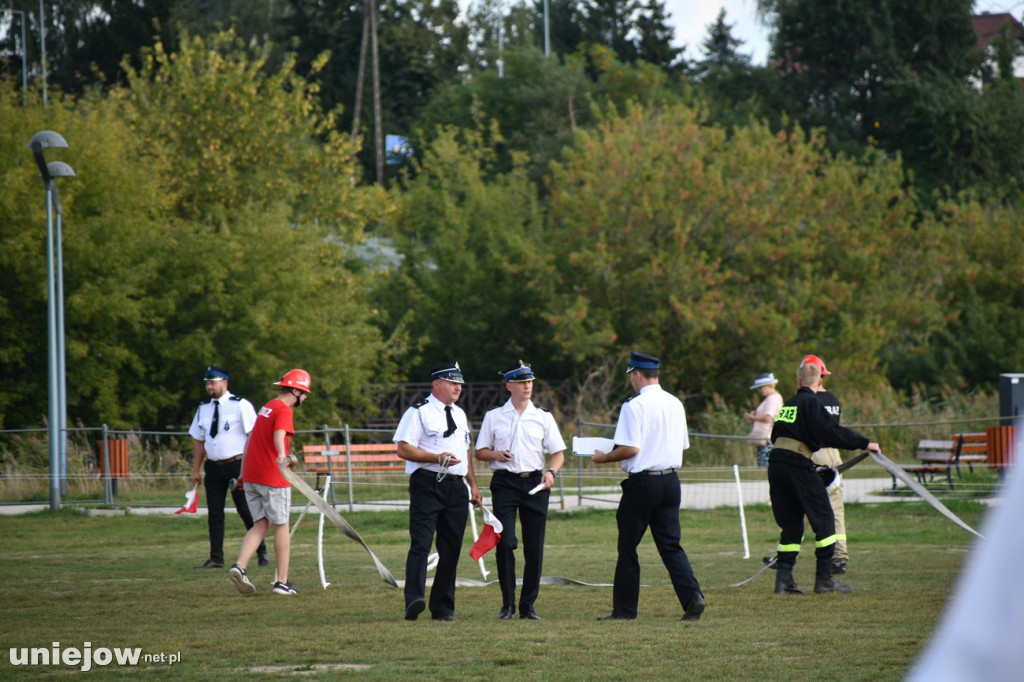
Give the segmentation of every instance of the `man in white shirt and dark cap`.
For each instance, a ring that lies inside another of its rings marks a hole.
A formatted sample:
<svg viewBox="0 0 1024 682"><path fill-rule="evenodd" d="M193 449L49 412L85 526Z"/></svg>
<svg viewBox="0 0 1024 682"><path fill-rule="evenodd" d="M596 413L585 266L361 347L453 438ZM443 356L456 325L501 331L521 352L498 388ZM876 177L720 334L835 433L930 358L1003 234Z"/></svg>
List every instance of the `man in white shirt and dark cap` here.
<svg viewBox="0 0 1024 682"><path fill-rule="evenodd" d="M405 602L405 620L415 620L427 607L425 584L429 552L433 541L439 556L429 602L432 619L438 621L454 621L456 573L471 502L475 507L481 505L481 498L469 457L470 429L465 412L455 404L461 394L464 379L458 362L436 366L431 372L432 391L429 396L406 410L393 437L399 458L405 459L410 491L409 530L411 541L406 563Z"/></svg>
<svg viewBox="0 0 1024 682"><path fill-rule="evenodd" d="M647 354L632 352L627 371L630 383L636 394L621 405L611 451L607 453L595 449L594 463L621 462L621 468L629 476L621 482L622 492L617 512L618 540L618 555L613 588L613 611L597 620L631 620L637 617L640 583L640 566L636 549L649 527L684 613L680 620L697 621L706 608L704 598L687 556L680 543L679 513L681 501L681 487L676 471L682 464L683 450L689 447L685 410L680 400L660 387L660 359Z"/></svg>
<svg viewBox="0 0 1024 682"><path fill-rule="evenodd" d="M535 376L530 365L521 361L500 372L511 398L503 405L488 411L483 420L476 444L476 459L490 463L493 473L490 487L494 514L502 524L501 538L496 548L496 560L503 604L498 619L510 619L516 612L516 583L514 551L518 545L515 529L517 513L522 527L524 566L522 591L518 600L520 619L540 620L533 605L538 595L542 569L546 523L551 489L564 461L565 445L554 418L550 412L536 406L532 401ZM545 452L551 456L551 467L546 467ZM540 491L533 493L537 486L544 486Z"/></svg>
<svg viewBox="0 0 1024 682"><path fill-rule="evenodd" d="M247 530L254 525L244 491L236 487L229 491L229 483L240 478L243 451L256 420L255 410L248 400L234 395L228 390L229 372L223 367L209 366L204 376L204 387L211 400L199 405L188 433L194 438L193 483L198 485L202 480L207 499L210 552L209 559L196 569L224 568L223 544L225 529L225 508L228 491ZM260 544L257 555L259 567L269 565L269 559L265 544Z"/></svg>

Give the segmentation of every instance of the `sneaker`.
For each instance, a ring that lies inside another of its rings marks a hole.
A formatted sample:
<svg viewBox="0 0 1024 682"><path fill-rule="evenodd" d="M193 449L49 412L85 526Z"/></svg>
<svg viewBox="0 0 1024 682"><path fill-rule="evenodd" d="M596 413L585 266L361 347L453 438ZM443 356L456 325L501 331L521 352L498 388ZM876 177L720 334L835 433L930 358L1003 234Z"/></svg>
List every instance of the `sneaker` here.
<svg viewBox="0 0 1024 682"><path fill-rule="evenodd" d="M840 560L838 561L833 561L832 566L832 571L833 575L841 575L847 573L847 562L844 560Z"/></svg>
<svg viewBox="0 0 1024 682"><path fill-rule="evenodd" d="M271 593L283 595L295 595L299 593L291 584L290 582L286 583L277 580L272 587Z"/></svg>
<svg viewBox="0 0 1024 682"><path fill-rule="evenodd" d="M241 567L236 563L229 569L228 574L230 579L241 594L250 595L255 593L256 589L254 585L250 580L245 569Z"/></svg>

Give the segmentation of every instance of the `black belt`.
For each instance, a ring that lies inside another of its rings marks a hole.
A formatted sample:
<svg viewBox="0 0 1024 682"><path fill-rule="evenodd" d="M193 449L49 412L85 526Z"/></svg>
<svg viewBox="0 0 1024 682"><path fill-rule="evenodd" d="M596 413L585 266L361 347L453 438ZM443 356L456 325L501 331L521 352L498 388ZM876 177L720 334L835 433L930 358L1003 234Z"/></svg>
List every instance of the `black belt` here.
<svg viewBox="0 0 1024 682"><path fill-rule="evenodd" d="M628 473L630 477L639 475L660 476L675 473L676 469L674 468L668 468L670 469L658 470L646 470L638 472L634 472Z"/></svg>
<svg viewBox="0 0 1024 682"><path fill-rule="evenodd" d="M207 460L211 463L217 465L221 465L226 464L237 461L242 459L242 455L238 455L226 459L218 460Z"/></svg>
<svg viewBox="0 0 1024 682"><path fill-rule="evenodd" d="M539 470L530 471L524 472L515 472L503 469L497 469L493 471L496 474L502 474L524 478L530 478L528 477L538 476L543 473Z"/></svg>
<svg viewBox="0 0 1024 682"><path fill-rule="evenodd" d="M420 474L429 475L436 480L437 476L441 474L441 472L436 471L424 468L419 468L413 474ZM464 479L464 475L458 475L450 473L445 473L443 480L458 480L460 481Z"/></svg>

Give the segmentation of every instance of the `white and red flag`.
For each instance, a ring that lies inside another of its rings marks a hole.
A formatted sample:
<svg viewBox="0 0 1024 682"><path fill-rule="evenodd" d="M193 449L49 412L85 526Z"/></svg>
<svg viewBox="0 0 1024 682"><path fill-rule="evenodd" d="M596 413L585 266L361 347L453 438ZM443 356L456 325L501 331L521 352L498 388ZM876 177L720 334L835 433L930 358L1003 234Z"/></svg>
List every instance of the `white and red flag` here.
<svg viewBox="0 0 1024 682"><path fill-rule="evenodd" d="M482 556L495 547L501 537L503 526L500 522L489 509L481 505L485 524L483 530L469 552L470 556L473 560L478 561Z"/></svg>
<svg viewBox="0 0 1024 682"><path fill-rule="evenodd" d="M198 503L198 485L196 487L186 493L186 503L174 513L177 514L187 513L192 514L197 513Z"/></svg>

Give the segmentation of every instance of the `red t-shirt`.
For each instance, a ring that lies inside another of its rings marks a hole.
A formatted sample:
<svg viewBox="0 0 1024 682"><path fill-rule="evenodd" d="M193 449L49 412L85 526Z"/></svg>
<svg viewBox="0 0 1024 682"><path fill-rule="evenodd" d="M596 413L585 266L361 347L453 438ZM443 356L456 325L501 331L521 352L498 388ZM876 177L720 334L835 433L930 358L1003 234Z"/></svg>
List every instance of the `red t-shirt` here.
<svg viewBox="0 0 1024 682"><path fill-rule="evenodd" d="M290 440L294 433L293 422L293 409L278 399L273 399L258 411L256 422L249 439L242 474L243 481L263 484L271 487L286 488L291 486L280 472L277 462L277 451L274 442L274 433L279 430L285 431L285 453L290 452Z"/></svg>

